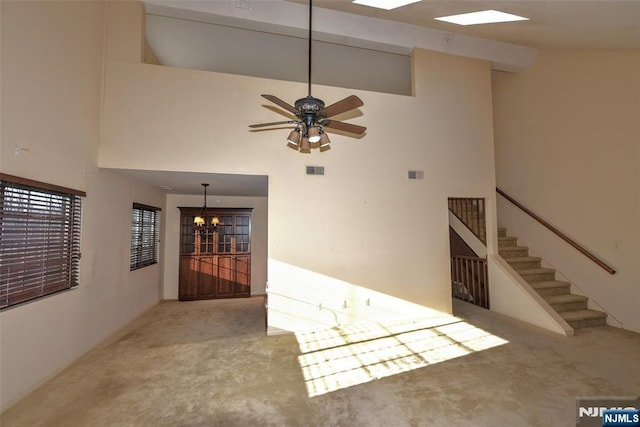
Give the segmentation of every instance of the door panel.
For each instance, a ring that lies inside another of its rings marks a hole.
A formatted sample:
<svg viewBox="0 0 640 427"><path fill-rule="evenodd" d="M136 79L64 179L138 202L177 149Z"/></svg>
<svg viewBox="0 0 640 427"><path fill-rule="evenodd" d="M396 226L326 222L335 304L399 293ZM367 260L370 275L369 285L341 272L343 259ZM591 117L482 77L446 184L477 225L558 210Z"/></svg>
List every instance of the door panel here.
<svg viewBox="0 0 640 427"><path fill-rule="evenodd" d="M215 298L216 294L216 288L217 276L213 256L208 256L206 257L200 257L200 269L198 275L198 286L197 295L198 299L208 299Z"/></svg>
<svg viewBox="0 0 640 427"><path fill-rule="evenodd" d="M191 256L180 256L179 277L179 300L193 300L197 298L197 279L199 267L197 259Z"/></svg>
<svg viewBox="0 0 640 427"><path fill-rule="evenodd" d="M229 297L233 296L233 289L234 291L233 282L233 277L234 275L233 266L234 268L232 256L218 256L218 266L217 275L218 279L217 294L218 297Z"/></svg>
<svg viewBox="0 0 640 427"><path fill-rule="evenodd" d="M233 248L232 244L234 224L234 216L230 215L219 215L220 225L217 232L218 236L218 243L216 252L220 254L227 254L233 252Z"/></svg>
<svg viewBox="0 0 640 427"><path fill-rule="evenodd" d="M245 255L235 257L235 272L234 295L246 295L250 293L250 256Z"/></svg>
<svg viewBox="0 0 640 427"><path fill-rule="evenodd" d="M250 253L250 237L251 231L250 227L251 223L251 215L239 215L241 214L235 216L234 238L235 236L235 253Z"/></svg>

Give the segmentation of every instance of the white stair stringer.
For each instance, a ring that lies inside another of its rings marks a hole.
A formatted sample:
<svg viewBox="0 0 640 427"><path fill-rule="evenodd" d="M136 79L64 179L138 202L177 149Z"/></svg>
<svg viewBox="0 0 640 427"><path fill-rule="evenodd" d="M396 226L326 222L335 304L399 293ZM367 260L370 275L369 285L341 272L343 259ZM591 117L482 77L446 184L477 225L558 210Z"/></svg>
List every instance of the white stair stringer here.
<svg viewBox="0 0 640 427"><path fill-rule="evenodd" d="M488 257L490 302L491 310L496 312L534 325L565 336L574 336L574 330L543 298L532 286L528 283L499 255L492 255Z"/></svg>
<svg viewBox="0 0 640 427"><path fill-rule="evenodd" d="M461 220L457 218L455 214L449 210L449 224L454 230L475 253L477 255L482 258L487 257L487 248L469 229Z"/></svg>

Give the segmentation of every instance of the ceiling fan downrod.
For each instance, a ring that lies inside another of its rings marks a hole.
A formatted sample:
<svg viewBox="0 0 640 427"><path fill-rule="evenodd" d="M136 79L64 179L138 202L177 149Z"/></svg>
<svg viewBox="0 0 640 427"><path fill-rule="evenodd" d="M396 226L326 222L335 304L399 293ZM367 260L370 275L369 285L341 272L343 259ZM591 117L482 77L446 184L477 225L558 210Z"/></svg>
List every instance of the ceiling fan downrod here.
<svg viewBox="0 0 640 427"><path fill-rule="evenodd" d="M313 0L309 0L309 23L308 28L309 26L308 43L308 96L311 97L312 60L312 18Z"/></svg>
<svg viewBox="0 0 640 427"><path fill-rule="evenodd" d="M335 116L362 106L363 102L356 95L351 95L328 106L320 99L313 97L311 93L312 79L312 32L313 0L309 0L308 62L308 95L295 101L293 106L273 95L262 94L262 97L274 103L295 116L297 120L289 120L251 125L251 128L269 127L286 124L295 125L295 129L290 132L287 145L303 153L310 153L311 148L318 148L322 151L329 150L330 141L326 133L327 129L359 135L363 135L367 131L365 127L330 119L330 117Z"/></svg>

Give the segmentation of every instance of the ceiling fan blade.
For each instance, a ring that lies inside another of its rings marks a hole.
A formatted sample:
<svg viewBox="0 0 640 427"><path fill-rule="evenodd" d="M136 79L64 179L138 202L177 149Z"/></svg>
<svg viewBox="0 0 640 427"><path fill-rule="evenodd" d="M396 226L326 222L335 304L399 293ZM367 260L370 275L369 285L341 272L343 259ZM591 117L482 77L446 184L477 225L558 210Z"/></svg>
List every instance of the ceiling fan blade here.
<svg viewBox="0 0 640 427"><path fill-rule="evenodd" d="M290 120L286 121L274 122L249 125L250 128L256 128L272 126L280 125L285 124L294 124L298 123L298 122Z"/></svg>
<svg viewBox="0 0 640 427"><path fill-rule="evenodd" d="M270 101L274 103L288 111L294 114L298 113L298 110L293 106L289 104L275 96L266 94L262 94L261 96Z"/></svg>
<svg viewBox="0 0 640 427"><path fill-rule="evenodd" d="M330 105L322 110L322 114L326 117L330 117L359 107L364 105L363 101L355 95L351 95L335 103Z"/></svg>
<svg viewBox="0 0 640 427"><path fill-rule="evenodd" d="M325 127L350 133L361 135L366 131L366 127L361 126L343 122L332 120L325 120L321 122L321 126Z"/></svg>

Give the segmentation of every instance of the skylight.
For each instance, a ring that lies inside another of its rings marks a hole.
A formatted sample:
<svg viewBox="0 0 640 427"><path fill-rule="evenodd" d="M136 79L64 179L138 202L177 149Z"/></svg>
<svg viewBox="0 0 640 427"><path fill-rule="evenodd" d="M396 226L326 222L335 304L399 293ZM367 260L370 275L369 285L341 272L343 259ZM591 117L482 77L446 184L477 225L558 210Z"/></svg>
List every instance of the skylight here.
<svg viewBox="0 0 640 427"><path fill-rule="evenodd" d="M422 0L353 0L353 3L387 10L391 10L400 7L410 4L415 3Z"/></svg>
<svg viewBox="0 0 640 427"><path fill-rule="evenodd" d="M460 25L471 25L518 21L529 20L528 18L495 10L486 10L482 11L468 13L448 16L434 18L434 19Z"/></svg>

